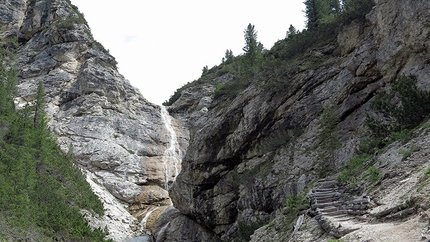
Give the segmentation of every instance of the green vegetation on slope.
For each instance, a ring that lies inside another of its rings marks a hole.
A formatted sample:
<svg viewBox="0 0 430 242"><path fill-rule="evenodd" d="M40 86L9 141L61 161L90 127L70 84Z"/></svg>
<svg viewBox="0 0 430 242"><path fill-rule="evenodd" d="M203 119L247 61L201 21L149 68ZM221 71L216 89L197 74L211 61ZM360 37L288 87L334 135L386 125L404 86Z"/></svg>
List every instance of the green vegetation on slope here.
<svg viewBox="0 0 430 242"><path fill-rule="evenodd" d="M216 83L215 98L224 98L229 99L233 98L251 84L257 80L267 90L276 91L280 91L288 87L288 82L290 73L294 73L301 68L313 68L317 67L324 61L316 57L308 58L310 57L303 58L304 54L310 49L320 47L328 43L335 42L338 33L342 27L354 20L359 21L364 21L366 14L370 11L374 4L372 0L305 0L306 7L307 29L298 32L293 26L289 26L285 39L279 41L269 50L265 50L261 44L257 39L257 32L254 25L249 24L244 32L245 45L243 49L245 53L242 55L234 56L231 50L227 50L226 55L220 65L209 68L205 66L201 77L196 81L188 83L176 91L169 100L162 104L168 106L173 104L180 96L183 90L190 87L208 84L214 79L227 73L233 74L234 78L231 82Z"/></svg>
<svg viewBox="0 0 430 242"><path fill-rule="evenodd" d="M374 166L372 158L377 151L383 149L393 142L398 141L407 142L411 137L414 129L427 119L430 113L430 91L418 89L415 76L401 76L392 84L392 89L378 95L375 99L371 106L371 112L368 113L366 122L371 132L370 136L361 142L356 152L356 156L350 159L339 176L339 182L348 182L352 184L359 182L361 178L365 178L371 182L375 182L380 178L379 170ZM400 150L401 154L405 157L410 156L412 152L418 151L416 147L411 147L411 150Z"/></svg>
<svg viewBox="0 0 430 242"><path fill-rule="evenodd" d="M15 110L14 99L17 76L15 70L7 66L14 58L12 48L1 48L0 53L0 207L0 241L14 241L30 239L40 241L104 241L105 231L90 229L86 221L80 213L80 209L85 209L94 213L103 214L103 206L91 189L80 170L73 163L73 158L71 154L63 154L57 144L55 139L47 128L47 116L44 110L45 105L43 84L39 83L35 105L27 106L20 110Z"/></svg>
<svg viewBox="0 0 430 242"><path fill-rule="evenodd" d="M374 134L382 137L391 136L390 134L414 128L426 118L430 112L430 92L418 89L416 85L416 77L412 76L401 76L393 83L392 90L383 94L379 95L372 105L378 116L368 116L367 120L370 127ZM400 105L396 105L392 100L394 100L399 97Z"/></svg>

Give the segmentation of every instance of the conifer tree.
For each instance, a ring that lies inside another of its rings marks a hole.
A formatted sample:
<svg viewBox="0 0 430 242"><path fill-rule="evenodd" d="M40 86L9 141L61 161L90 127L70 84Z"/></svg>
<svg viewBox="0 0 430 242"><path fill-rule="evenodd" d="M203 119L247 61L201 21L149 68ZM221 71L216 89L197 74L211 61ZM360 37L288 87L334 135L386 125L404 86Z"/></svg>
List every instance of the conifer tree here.
<svg viewBox="0 0 430 242"><path fill-rule="evenodd" d="M372 0L342 0L341 3L342 9L346 11L352 12L356 11L369 10L374 4Z"/></svg>
<svg viewBox="0 0 430 242"><path fill-rule="evenodd" d="M47 123L47 119L45 111L45 106L46 102L45 97L45 90L42 82L39 82L37 90L36 100L34 116L34 120L33 124L35 128L40 129L44 129Z"/></svg>
<svg viewBox="0 0 430 242"><path fill-rule="evenodd" d="M11 61L11 60L15 59L15 55L9 50L5 48L0 48L0 114L2 117L2 119L6 119L15 112L15 107L13 99L17 91L16 84L17 78L17 74L15 69L7 66L6 63Z"/></svg>
<svg viewBox="0 0 430 242"><path fill-rule="evenodd" d="M305 3L305 14L307 18L307 27L309 31L316 28L322 24L327 23L333 21L338 13L340 13L341 9L339 0L305 0L304 5Z"/></svg>
<svg viewBox="0 0 430 242"><path fill-rule="evenodd" d="M317 27L318 14L317 11L317 0L305 0L304 5L305 3L305 14L307 19L306 26L308 30L312 30L312 29Z"/></svg>
<svg viewBox="0 0 430 242"><path fill-rule="evenodd" d="M295 27L291 24L290 24L289 28L286 34L286 38L290 38L294 37L297 33L297 31Z"/></svg>
<svg viewBox="0 0 430 242"><path fill-rule="evenodd" d="M249 24L245 30L244 32L245 42L245 47L243 47L243 51L244 51L250 66L254 66L257 57L258 51L257 35L257 31L255 30L255 26L251 24Z"/></svg>
<svg viewBox="0 0 430 242"><path fill-rule="evenodd" d="M225 55L222 60L222 63L231 63L234 57L232 50L227 49L225 53Z"/></svg>
<svg viewBox="0 0 430 242"><path fill-rule="evenodd" d="M206 75L207 73L208 75L209 69L207 65L203 67L202 72L202 76Z"/></svg>

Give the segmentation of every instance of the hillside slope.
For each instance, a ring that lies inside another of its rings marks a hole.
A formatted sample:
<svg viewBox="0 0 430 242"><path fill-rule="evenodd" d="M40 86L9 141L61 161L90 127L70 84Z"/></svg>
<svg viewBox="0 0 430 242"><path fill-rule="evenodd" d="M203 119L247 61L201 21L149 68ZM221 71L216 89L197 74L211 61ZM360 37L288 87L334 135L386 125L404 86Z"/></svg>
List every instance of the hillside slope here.
<svg viewBox="0 0 430 242"><path fill-rule="evenodd" d="M246 241L255 229L265 225L252 236L252 241L324 241L331 238L340 237L354 241L369 239L373 241L395 241L401 233L411 241L418 241L426 236L428 205L427 156L428 124L419 129L393 129L372 148L368 144L375 136L368 124L368 115L382 118L373 104L382 93L390 93L396 80L411 76L419 89L430 90L429 66L430 4L426 1L395 0L395 1L379 0L363 21L353 21L342 27L336 39L307 50L302 58L291 59L292 66L279 73L276 68L253 76L253 82L237 95L219 94L219 87L227 83L233 87L238 78L228 71L222 71L211 79L190 84L182 89L178 99L168 108L175 117L186 119L190 130L190 144L183 162L182 170L170 193L175 207L224 241ZM346 227L349 220L362 219L363 224L355 223L359 228L352 226L350 231L338 232L339 221L328 215L306 197L321 179L333 180L340 191L339 200L326 201L335 204L343 203L343 208L331 206L338 212L347 214L347 205L354 203L345 197L366 198L363 209L345 219ZM294 233L292 228L300 213L303 226ZM395 94L391 100L398 108L405 105ZM170 233L174 235L179 225L172 223ZM396 134L413 134L400 140ZM367 145L365 153L356 151ZM383 215L377 213L393 207ZM403 215L384 217L398 212ZM178 241L172 235L167 241ZM394 220L399 226L392 227Z"/></svg>

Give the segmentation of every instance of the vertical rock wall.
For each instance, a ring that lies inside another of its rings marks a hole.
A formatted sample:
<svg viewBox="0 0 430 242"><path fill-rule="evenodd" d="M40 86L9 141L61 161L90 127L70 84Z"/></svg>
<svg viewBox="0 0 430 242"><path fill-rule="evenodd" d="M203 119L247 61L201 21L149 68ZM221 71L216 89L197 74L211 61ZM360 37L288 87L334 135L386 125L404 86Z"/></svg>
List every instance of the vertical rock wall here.
<svg viewBox="0 0 430 242"><path fill-rule="evenodd" d="M321 59L321 64L311 67L304 61L297 62L297 68L281 77L286 84L283 89L267 90L261 86L268 80L260 79L231 100L212 100L217 79L203 87L198 86L184 90L181 97L170 108L178 117L185 116L190 120L190 144L184 161L182 171L172 189L171 196L174 204L180 211L210 230L223 240L231 241L242 224L260 226L265 224L283 209L288 198L300 194L307 186L328 172L340 169L353 155L359 143L367 134L365 118L375 94L384 90L401 74L417 76L419 86L429 89L430 69L428 64L430 47L429 19L430 5L428 1L394 0L376 0L376 7L368 14L365 23L356 21L343 28L336 41L312 50L304 57ZM327 144L320 138L324 128L323 111L328 109L339 122L330 134L339 142L339 146ZM206 103L204 112L201 103Z"/></svg>
<svg viewBox="0 0 430 242"><path fill-rule="evenodd" d="M107 205L105 217L91 219L95 224L103 228L107 227L115 241L123 241L127 238L143 233L137 220L128 212L129 206L134 205L133 213L138 213L153 202L146 194L152 194L165 184L167 179L175 179L166 176L163 161L164 152L170 145L170 135L167 131L160 113L160 107L149 102L118 72L115 59L105 50L101 44L94 40L83 16L68 0L7 0L0 2L0 36L3 43L13 39L18 40L17 59L15 65L19 72L19 94L16 100L19 105L31 104L34 100L38 83L42 82L45 87L48 107L49 125L57 137L63 151L67 152L73 149L76 163L89 175L90 182ZM167 191L161 191L156 203L170 204ZM185 135L179 137L182 143L186 145L187 139Z"/></svg>

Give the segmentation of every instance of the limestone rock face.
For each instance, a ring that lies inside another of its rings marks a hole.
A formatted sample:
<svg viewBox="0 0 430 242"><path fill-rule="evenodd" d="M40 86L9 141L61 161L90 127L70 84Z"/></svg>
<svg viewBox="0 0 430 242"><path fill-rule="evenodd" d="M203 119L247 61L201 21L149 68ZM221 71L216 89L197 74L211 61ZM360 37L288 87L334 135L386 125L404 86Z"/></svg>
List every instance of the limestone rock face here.
<svg viewBox="0 0 430 242"><path fill-rule="evenodd" d="M166 165L163 161L164 153L170 144L170 135L161 116L160 107L149 102L118 72L115 59L99 43L94 40L82 14L68 0L36 1L7 0L0 3L0 36L3 40L16 38L18 42L17 59L16 64L19 74L18 105L30 104L34 100L38 83L43 82L48 106L49 126L57 137L63 152L73 151L76 163L85 171L90 172L92 185L101 187L97 193L108 206L120 206L119 210L106 209L107 215L99 221L100 228L107 226L113 238L117 241L123 241L128 237L141 233L137 220L126 211L130 205L141 206L140 202L150 205L151 201L142 198L147 190L156 185L166 190L165 184L170 184L175 178L176 174L165 176ZM185 135L178 136L184 146L188 141ZM167 191L161 192L163 199L168 199Z"/></svg>
<svg viewBox="0 0 430 242"><path fill-rule="evenodd" d="M386 90L400 74L415 75L421 88L430 89L430 37L430 3L425 0L376 0L376 5L363 22L356 21L344 27L335 42L311 50L288 72L278 77L286 84L277 90L264 88L265 80L259 80L233 98L215 97L214 93L218 84L235 81L235 77L228 72L203 85L196 85L183 91L181 96L168 110L175 118L167 125L166 112L143 98L117 70L115 59L93 38L81 14L66 0L5 0L0 3L0 37L3 42L16 37L18 45L16 65L19 71L19 94L16 100L18 106L33 103L38 82L44 83L47 95L49 125L57 137L63 151L74 153L76 162L88 176L88 181L104 203L106 214L102 217L93 217L88 211L81 211L94 226L109 229L111 238L117 241L138 240L151 241L144 233L151 233L157 241L230 241L237 237L239 231L261 226L271 221L284 221L282 210L289 198L306 192L310 185L331 171L341 168L353 155L359 143L366 135L365 116L376 93ZM389 203L394 201L401 204L401 197L408 196L407 189L396 189L393 184L403 183L402 188L410 188L421 181L419 177L429 164L419 163L426 160L428 137L420 137L404 147L418 146L423 152L404 163L399 154L400 143L379 155L381 172L389 190L373 194ZM279 228L261 227L251 238L252 241L286 241ZM313 229L298 231L293 240L308 241L315 236L317 222L304 216L302 222ZM338 121L330 134L339 144L321 138L326 124L323 116L327 111ZM181 168L176 166L172 154L185 155ZM180 146L171 151L172 130L178 134L175 141ZM357 238L372 239L371 235L356 234ZM387 199L383 194L397 194L395 199ZM318 59L318 63L309 63L307 59ZM421 170L414 172L409 171L419 166ZM414 199L425 204L428 200Z"/></svg>
<svg viewBox="0 0 430 242"><path fill-rule="evenodd" d="M353 156L360 141L366 134L365 115L374 99L374 94L383 90L400 74L417 76L419 85L428 89L430 68L428 64L429 55L430 5L429 1L387 0L378 0L364 23L354 22L344 27L336 42L308 52L308 57L321 58L322 63L311 68L304 62L298 63L296 69L282 77L288 84L281 90L268 90L255 83L230 100L214 99L215 82L186 89L170 109L174 116L187 120L190 128L190 143L182 165L182 170L170 193L174 206L184 214L226 241L232 240L242 223L263 225L280 213L289 197L302 193L308 185L329 171L339 169ZM323 112L328 109L339 122L331 134L340 142L339 146L324 143L320 137L324 129ZM277 238L269 235L265 238ZM268 80L258 80L263 83Z"/></svg>
<svg viewBox="0 0 430 242"><path fill-rule="evenodd" d="M0 23L2 27L0 38L5 38L16 37L25 17L25 11L28 5L28 1L22 0L7 0L0 6L0 10L2 14L0 17Z"/></svg>

